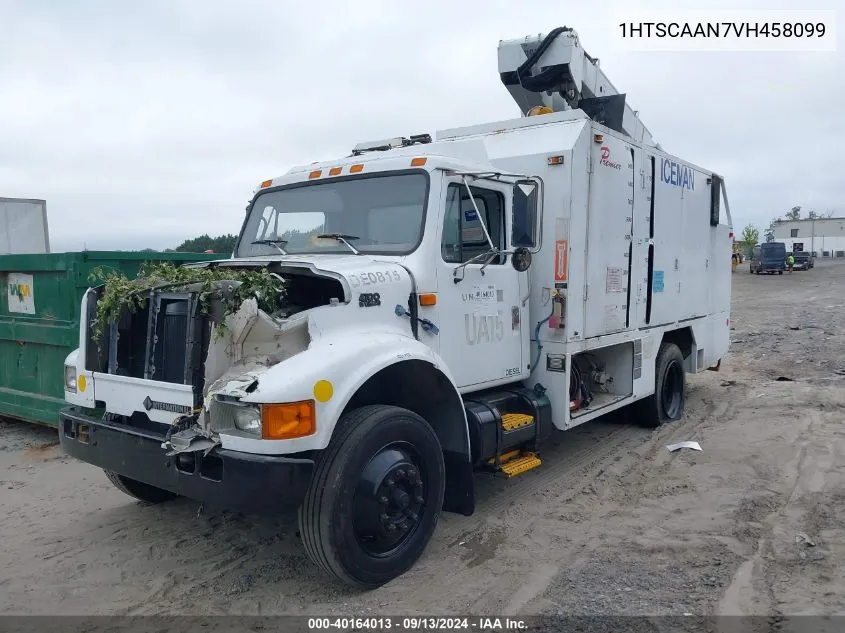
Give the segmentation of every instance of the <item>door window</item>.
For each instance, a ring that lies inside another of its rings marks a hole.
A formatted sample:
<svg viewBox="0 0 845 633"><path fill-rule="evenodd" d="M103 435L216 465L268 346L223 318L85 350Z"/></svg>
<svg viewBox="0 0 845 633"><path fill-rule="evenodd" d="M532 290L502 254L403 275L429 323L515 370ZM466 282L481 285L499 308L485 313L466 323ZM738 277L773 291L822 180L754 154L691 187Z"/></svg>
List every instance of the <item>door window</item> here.
<svg viewBox="0 0 845 633"><path fill-rule="evenodd" d="M464 184L453 183L448 186L441 247L442 257L445 262L454 263L463 263L490 250L478 213L480 213L494 245L501 250L505 249L504 239L505 229L504 197L500 192L471 186L472 200ZM502 255L490 264L504 264L506 256Z"/></svg>

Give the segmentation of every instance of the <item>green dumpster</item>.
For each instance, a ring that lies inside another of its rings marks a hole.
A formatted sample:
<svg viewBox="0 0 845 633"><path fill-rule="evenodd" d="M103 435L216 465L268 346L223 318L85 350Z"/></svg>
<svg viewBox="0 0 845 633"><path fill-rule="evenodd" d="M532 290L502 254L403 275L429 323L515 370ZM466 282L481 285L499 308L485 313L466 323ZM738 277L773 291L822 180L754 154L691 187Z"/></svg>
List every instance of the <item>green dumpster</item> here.
<svg viewBox="0 0 845 633"><path fill-rule="evenodd" d="M173 252L133 252L88 251L64 253L0 255L0 397L0 415L56 426L58 410L64 406L63 391L63 367L66 356L79 346L79 313L82 296L89 286L89 275L93 268L122 271L127 277L134 278L143 262L174 262L181 263L225 258L229 255Z"/></svg>

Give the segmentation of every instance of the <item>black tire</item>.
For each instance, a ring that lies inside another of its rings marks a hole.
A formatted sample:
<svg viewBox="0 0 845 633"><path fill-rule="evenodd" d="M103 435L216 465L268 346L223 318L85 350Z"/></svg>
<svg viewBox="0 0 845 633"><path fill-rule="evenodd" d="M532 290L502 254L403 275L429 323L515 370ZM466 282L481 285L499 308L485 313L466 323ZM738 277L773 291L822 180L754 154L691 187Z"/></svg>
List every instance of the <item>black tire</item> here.
<svg viewBox="0 0 845 633"><path fill-rule="evenodd" d="M685 371L683 365L683 356L678 346L673 343L665 342L661 345L656 361L655 382L655 393L651 396L640 401L637 413L637 422L641 425L648 428L656 428L669 421L679 419L683 416L685 395Z"/></svg>
<svg viewBox="0 0 845 633"><path fill-rule="evenodd" d="M116 488L122 492L141 501L154 504L160 503L174 499L179 495L124 476L108 470L104 470L107 477Z"/></svg>
<svg viewBox="0 0 845 633"><path fill-rule="evenodd" d="M778 274L781 275L783 274L783 271L778 271Z"/></svg>
<svg viewBox="0 0 845 633"><path fill-rule="evenodd" d="M443 503L445 483L445 470L442 448L434 431L424 419L411 411L394 406L372 405L356 409L342 416L327 448L321 453L310 485L299 511L299 524L302 540L309 557L320 567L346 584L367 589L376 588L409 570L420 557L434 532Z"/></svg>

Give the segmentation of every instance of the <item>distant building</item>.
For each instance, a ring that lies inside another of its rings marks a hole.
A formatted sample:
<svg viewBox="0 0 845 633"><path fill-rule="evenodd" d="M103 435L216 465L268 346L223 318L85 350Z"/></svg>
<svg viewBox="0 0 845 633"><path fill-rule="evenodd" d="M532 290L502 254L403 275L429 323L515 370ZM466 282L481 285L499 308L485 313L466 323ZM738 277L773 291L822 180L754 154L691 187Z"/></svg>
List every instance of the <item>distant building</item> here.
<svg viewBox="0 0 845 633"><path fill-rule="evenodd" d="M778 220L773 227L774 241L784 242L788 251L805 251L814 252L817 257L845 257L845 217L827 218L791 220Z"/></svg>

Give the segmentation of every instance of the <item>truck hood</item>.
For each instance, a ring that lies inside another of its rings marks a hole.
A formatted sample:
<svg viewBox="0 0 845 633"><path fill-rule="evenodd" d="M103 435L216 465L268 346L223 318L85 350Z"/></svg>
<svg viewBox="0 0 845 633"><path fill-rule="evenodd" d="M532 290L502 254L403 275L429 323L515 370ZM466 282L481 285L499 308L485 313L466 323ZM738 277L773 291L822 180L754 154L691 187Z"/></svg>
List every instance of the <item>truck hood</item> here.
<svg viewBox="0 0 845 633"><path fill-rule="evenodd" d="M291 306L283 318L275 318L259 310L254 299L244 302L238 312L228 317L223 336L214 339L209 346L205 367L205 395L206 408L214 398L239 399L254 391L263 375L272 368L320 343L322 339L363 335L369 332L393 332L412 337L411 322L407 310L410 295L415 286L408 270L396 262L371 256L351 255L292 255L269 258L251 258L220 260L214 265L239 267L266 266L284 278Z"/></svg>
<svg viewBox="0 0 845 633"><path fill-rule="evenodd" d="M356 255L351 254L294 254L265 257L236 258L191 264L196 267L218 266L225 267L263 267L278 268L293 275L300 271L308 271L312 274L330 277L343 283L345 299L350 301L356 298L359 293L383 286L392 286L396 284L407 285L409 291L415 284L408 269L395 261L384 256L372 255Z"/></svg>
<svg viewBox="0 0 845 633"><path fill-rule="evenodd" d="M302 267L312 267L335 272L353 272L363 266L374 264L381 266L386 265L403 267L387 256L367 254L357 255L350 253L348 254L294 254L260 257L234 258L195 263L190 265L197 267L205 267L211 265L238 266L273 266L271 265Z"/></svg>

